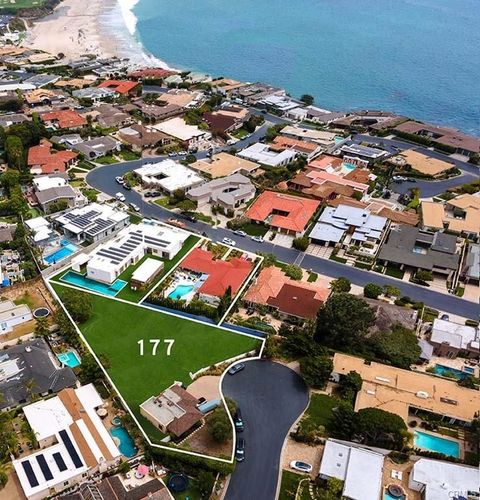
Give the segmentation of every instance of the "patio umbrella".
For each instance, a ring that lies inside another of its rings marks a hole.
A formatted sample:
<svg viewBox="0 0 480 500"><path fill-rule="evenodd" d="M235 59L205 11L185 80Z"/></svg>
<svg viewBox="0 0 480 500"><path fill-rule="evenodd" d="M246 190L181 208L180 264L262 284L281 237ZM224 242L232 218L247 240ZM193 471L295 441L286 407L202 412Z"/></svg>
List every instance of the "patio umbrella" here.
<svg viewBox="0 0 480 500"><path fill-rule="evenodd" d="M143 464L140 464L137 468L136 472L140 475L145 476L149 473L149 467Z"/></svg>

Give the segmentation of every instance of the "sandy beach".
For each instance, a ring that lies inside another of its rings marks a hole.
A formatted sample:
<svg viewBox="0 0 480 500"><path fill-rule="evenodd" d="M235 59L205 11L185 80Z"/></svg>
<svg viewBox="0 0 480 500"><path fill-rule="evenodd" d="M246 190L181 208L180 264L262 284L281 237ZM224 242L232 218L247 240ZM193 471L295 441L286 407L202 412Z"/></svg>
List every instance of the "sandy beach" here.
<svg viewBox="0 0 480 500"><path fill-rule="evenodd" d="M129 58L133 66L155 66L169 68L166 64L150 55L145 53L142 47L129 31L125 22L120 4L115 0L63 0L52 14L36 21L30 30L26 41L26 45L55 54L63 53L67 59L75 59L84 54L94 54L98 57L110 57L115 56Z"/></svg>

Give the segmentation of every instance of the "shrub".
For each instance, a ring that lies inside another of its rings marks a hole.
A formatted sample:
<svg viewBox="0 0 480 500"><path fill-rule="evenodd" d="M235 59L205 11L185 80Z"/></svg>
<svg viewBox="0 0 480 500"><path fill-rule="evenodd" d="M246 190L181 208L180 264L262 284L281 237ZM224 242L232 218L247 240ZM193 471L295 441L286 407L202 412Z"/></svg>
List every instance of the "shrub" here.
<svg viewBox="0 0 480 500"><path fill-rule="evenodd" d="M303 237L295 238L293 241L293 248L294 248L300 251L306 251L309 245L309 241L308 237L304 236Z"/></svg>
<svg viewBox="0 0 480 500"><path fill-rule="evenodd" d="M302 279L303 273L301 268L300 267L293 264L292 264L285 266L284 271L287 276L294 280L298 281Z"/></svg>
<svg viewBox="0 0 480 500"><path fill-rule="evenodd" d="M376 299L381 295L383 291L382 287L374 283L368 283L364 288L364 297L372 299Z"/></svg>

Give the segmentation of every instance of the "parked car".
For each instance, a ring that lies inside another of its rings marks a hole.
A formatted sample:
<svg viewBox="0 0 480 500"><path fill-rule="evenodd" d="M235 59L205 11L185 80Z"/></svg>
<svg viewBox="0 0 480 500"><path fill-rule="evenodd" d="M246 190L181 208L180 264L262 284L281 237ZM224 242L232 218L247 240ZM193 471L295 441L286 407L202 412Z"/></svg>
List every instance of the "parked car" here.
<svg viewBox="0 0 480 500"><path fill-rule="evenodd" d="M130 184L125 183L123 184L123 188L129 191L133 188L129 185Z"/></svg>
<svg viewBox="0 0 480 500"><path fill-rule="evenodd" d="M140 211L139 207L135 204L134 203L130 203L129 205L131 209L135 211L135 212L139 212Z"/></svg>
<svg viewBox="0 0 480 500"><path fill-rule="evenodd" d="M235 456L236 460L239 462L241 462L245 460L245 441L243 438L239 438L237 441Z"/></svg>
<svg viewBox="0 0 480 500"><path fill-rule="evenodd" d="M253 236L251 237L252 241L254 241L259 243L263 243L264 241L263 237L259 236Z"/></svg>
<svg viewBox="0 0 480 500"><path fill-rule="evenodd" d="M226 237L222 239L222 243L223 243L230 246L235 246L236 244L237 243L233 240L229 238Z"/></svg>
<svg viewBox="0 0 480 500"><path fill-rule="evenodd" d="M290 468L291 468L298 471L306 473L310 473L312 470L312 465L309 464L301 461L293 461L291 462L290 463Z"/></svg>
<svg viewBox="0 0 480 500"><path fill-rule="evenodd" d="M122 178L124 177L119 176L115 177L115 179L118 184L122 184L123 186L124 182L124 179Z"/></svg>
<svg viewBox="0 0 480 500"><path fill-rule="evenodd" d="M152 197L152 193L150 192L145 192L144 195L145 199L146 198Z"/></svg>
<svg viewBox="0 0 480 500"><path fill-rule="evenodd" d="M181 217L191 222L196 223L197 221L196 217L191 214L187 212L182 212Z"/></svg>
<svg viewBox="0 0 480 500"><path fill-rule="evenodd" d="M447 314L442 314L440 319L445 321L449 321L449 315Z"/></svg>
<svg viewBox="0 0 480 500"><path fill-rule="evenodd" d="M117 200L124 202L125 201L125 197L122 193L118 192L115 196Z"/></svg>
<svg viewBox="0 0 480 500"><path fill-rule="evenodd" d="M243 237L246 237L247 235L247 233L241 230L237 230L233 231L233 234Z"/></svg>
<svg viewBox="0 0 480 500"><path fill-rule="evenodd" d="M239 372L243 370L245 368L245 364L243 363L238 363L234 365L228 370L228 374L230 375L234 375Z"/></svg>
<svg viewBox="0 0 480 500"><path fill-rule="evenodd" d="M151 196L154 197L162 196L160 195L163 194L159 191L153 191L152 193L151 191Z"/></svg>
<svg viewBox="0 0 480 500"><path fill-rule="evenodd" d="M238 432L242 432L244 429L244 425L242 417L240 408L237 408L237 410L233 418L234 422L235 430Z"/></svg>
<svg viewBox="0 0 480 500"><path fill-rule="evenodd" d="M168 223L172 225L177 227L184 228L185 226L185 224L177 219L176 219L171 218L167 220Z"/></svg>

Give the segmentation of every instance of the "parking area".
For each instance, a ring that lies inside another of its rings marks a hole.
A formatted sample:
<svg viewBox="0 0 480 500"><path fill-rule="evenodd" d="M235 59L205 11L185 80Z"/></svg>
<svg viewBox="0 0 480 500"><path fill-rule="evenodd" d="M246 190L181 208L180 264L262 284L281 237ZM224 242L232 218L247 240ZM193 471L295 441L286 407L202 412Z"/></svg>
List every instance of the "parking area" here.
<svg viewBox="0 0 480 500"><path fill-rule="evenodd" d="M333 250L333 247L327 246L323 246L314 244L310 244L305 252L313 256L322 258L329 259Z"/></svg>

